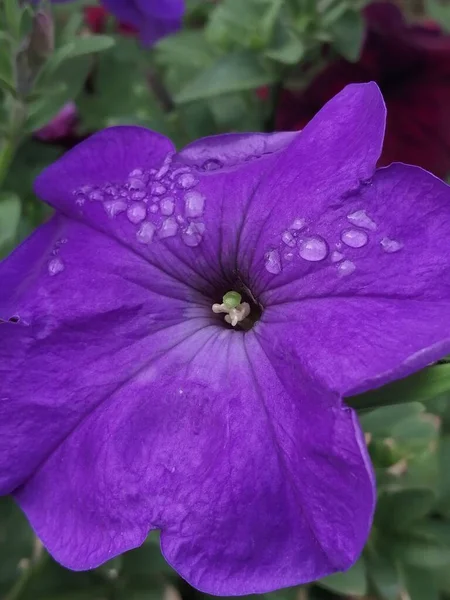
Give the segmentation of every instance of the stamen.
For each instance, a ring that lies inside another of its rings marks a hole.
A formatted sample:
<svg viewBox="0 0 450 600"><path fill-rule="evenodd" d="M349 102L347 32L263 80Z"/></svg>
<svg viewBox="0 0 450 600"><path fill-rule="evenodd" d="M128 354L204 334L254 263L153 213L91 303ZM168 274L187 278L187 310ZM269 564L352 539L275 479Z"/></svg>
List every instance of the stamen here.
<svg viewBox="0 0 450 600"><path fill-rule="evenodd" d="M250 313L250 305L246 302L241 303L242 297L238 292L230 291L223 296L222 304L213 304L212 309L214 313L225 313L225 321L235 327L240 322L244 320Z"/></svg>

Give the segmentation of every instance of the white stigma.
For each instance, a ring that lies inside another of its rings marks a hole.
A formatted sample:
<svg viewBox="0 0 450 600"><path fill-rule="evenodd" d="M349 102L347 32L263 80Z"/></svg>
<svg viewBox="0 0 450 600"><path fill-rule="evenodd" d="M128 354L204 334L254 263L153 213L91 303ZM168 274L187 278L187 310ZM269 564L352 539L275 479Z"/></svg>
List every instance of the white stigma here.
<svg viewBox="0 0 450 600"><path fill-rule="evenodd" d="M223 303L221 304L216 303L211 306L214 313L225 313L225 321L235 327L240 322L244 320L250 313L250 305L246 302L240 302L241 296L236 292L228 292L223 298Z"/></svg>

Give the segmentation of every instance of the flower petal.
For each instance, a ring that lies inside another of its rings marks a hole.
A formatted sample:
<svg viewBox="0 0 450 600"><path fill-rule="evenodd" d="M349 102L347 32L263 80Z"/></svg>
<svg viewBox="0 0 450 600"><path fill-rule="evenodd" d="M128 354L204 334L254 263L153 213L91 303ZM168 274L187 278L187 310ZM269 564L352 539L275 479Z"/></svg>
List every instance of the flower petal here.
<svg viewBox="0 0 450 600"><path fill-rule="evenodd" d="M186 313L204 305L205 299L196 296L191 288L156 270L144 260L113 240L82 225L58 215L41 228L0 265L1 286L9 292L1 295L0 316L6 322L0 323L0 377L1 381L0 410L0 494L8 493L27 479L83 418L114 391L120 383L144 368L154 354L152 337L164 336L169 347L188 332L199 327L202 322L199 318L186 322Z"/></svg>
<svg viewBox="0 0 450 600"><path fill-rule="evenodd" d="M36 193L59 210L120 241L155 266L205 293L223 287L223 268L227 266L229 274L234 270L238 236L241 229L246 208L261 180L295 134L255 134L220 136L200 140L174 156L172 144L164 137L140 127L115 127L92 136L69 152L39 175L35 185ZM211 304L221 298L210 297Z"/></svg>
<svg viewBox="0 0 450 600"><path fill-rule="evenodd" d="M274 276L260 299L268 306L263 318L274 325L271 347L281 352L286 345L293 349L300 362L330 387L346 395L358 393L407 375L450 353L450 268L446 258L450 251L450 187L420 168L396 164L378 171L371 182L349 197L338 199L304 231L305 239L319 235L327 244L327 257L315 263L303 260L299 254L302 242L294 249L295 257L279 276Z"/></svg>
<svg viewBox="0 0 450 600"><path fill-rule="evenodd" d="M256 593L310 581L336 570L348 568L361 552L369 531L374 505L373 479L362 435L352 410L341 407L338 399L298 373L297 364L272 365L259 340L271 333L262 325L257 333L242 334L212 326L198 332L154 362L144 376L125 381L105 402L95 408L16 495L41 539L57 560L74 569L92 568L119 553L142 543L151 527L162 528L162 549L169 562L193 585L208 593L227 595ZM296 373L294 384L286 389L278 378Z"/></svg>

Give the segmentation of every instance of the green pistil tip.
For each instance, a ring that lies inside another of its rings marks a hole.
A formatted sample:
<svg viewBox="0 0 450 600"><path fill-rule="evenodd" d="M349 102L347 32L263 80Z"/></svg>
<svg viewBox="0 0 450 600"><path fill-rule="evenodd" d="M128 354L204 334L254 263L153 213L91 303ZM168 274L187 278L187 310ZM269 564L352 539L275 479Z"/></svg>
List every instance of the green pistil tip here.
<svg viewBox="0 0 450 600"><path fill-rule="evenodd" d="M233 291L228 291L223 297L223 303L227 309L231 309L235 308L240 305L242 299L241 295L237 292Z"/></svg>

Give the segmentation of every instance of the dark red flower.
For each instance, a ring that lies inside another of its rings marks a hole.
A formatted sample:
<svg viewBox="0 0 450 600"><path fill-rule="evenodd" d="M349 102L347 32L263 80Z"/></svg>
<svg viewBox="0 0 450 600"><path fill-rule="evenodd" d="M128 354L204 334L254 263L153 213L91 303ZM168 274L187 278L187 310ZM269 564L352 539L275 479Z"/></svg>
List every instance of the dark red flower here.
<svg viewBox="0 0 450 600"><path fill-rule="evenodd" d="M107 19L110 13L106 9L101 6L89 6L84 8L85 20L90 30L95 33L104 33L106 25ZM118 32L125 35L136 35L139 31L134 27L125 23L120 22L117 27Z"/></svg>
<svg viewBox="0 0 450 600"><path fill-rule="evenodd" d="M379 164L384 165L397 161L419 165L441 177L445 177L450 174L450 37L442 33L437 26L432 24L410 25L406 23L400 10L388 2L377 2L366 8L367 36L360 62L354 64L341 59L334 62L321 72L304 92L283 91L277 108L276 127L280 130L301 129L327 101L349 83L376 81L382 90L388 109L387 129L384 150Z"/></svg>

